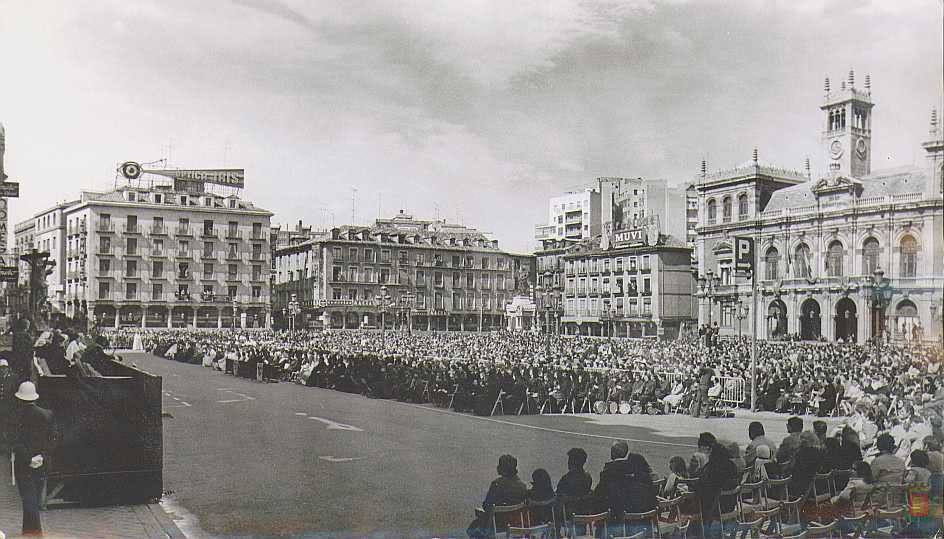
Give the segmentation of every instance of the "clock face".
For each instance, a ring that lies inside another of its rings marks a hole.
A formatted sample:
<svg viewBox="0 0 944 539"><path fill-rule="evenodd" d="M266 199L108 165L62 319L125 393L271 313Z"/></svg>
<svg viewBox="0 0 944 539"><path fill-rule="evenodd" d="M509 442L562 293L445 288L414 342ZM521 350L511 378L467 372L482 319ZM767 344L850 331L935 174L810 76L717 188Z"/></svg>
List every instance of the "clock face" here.
<svg viewBox="0 0 944 539"><path fill-rule="evenodd" d="M867 154L867 146L866 142L863 138L859 138L856 143L855 147L857 155L861 158L865 158Z"/></svg>
<svg viewBox="0 0 944 539"><path fill-rule="evenodd" d="M843 152L843 148L841 142L835 139L830 146L830 152L832 159L838 159L842 156Z"/></svg>

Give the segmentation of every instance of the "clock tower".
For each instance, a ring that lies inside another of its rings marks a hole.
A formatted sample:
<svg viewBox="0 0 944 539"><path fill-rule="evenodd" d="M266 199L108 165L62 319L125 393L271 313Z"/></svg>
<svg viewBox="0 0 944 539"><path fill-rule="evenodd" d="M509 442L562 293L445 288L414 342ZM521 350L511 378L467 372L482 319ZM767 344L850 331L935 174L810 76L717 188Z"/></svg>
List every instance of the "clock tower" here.
<svg viewBox="0 0 944 539"><path fill-rule="evenodd" d="M857 178L869 175L871 170L871 110L874 105L871 99L870 77L866 74L864 90L855 87L854 71L850 70L847 81L843 81L838 91L831 90L829 78L825 79L825 101L821 108L824 112L825 126L823 137L830 174L834 176L840 175Z"/></svg>

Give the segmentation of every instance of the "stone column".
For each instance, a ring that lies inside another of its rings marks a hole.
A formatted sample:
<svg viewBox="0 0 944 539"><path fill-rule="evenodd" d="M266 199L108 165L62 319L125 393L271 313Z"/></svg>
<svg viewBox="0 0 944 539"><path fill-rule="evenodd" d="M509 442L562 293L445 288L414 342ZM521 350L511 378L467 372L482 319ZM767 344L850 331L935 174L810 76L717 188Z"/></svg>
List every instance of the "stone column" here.
<svg viewBox="0 0 944 539"><path fill-rule="evenodd" d="M147 312L146 308L142 308L142 316L141 325L142 329L146 328L147 327L146 322L146 318Z"/></svg>
<svg viewBox="0 0 944 539"><path fill-rule="evenodd" d="M217 309L218 317L218 329L222 329L223 325L222 324L222 309Z"/></svg>
<svg viewBox="0 0 944 539"><path fill-rule="evenodd" d="M118 330L120 326L120 310L116 308L115 313L115 318L114 329Z"/></svg>
<svg viewBox="0 0 944 539"><path fill-rule="evenodd" d="M168 309L167 314L167 328L170 329L173 327L173 313L172 309Z"/></svg>
<svg viewBox="0 0 944 539"><path fill-rule="evenodd" d="M194 307L193 312L194 312L193 317L193 326L196 330L197 326L198 312L198 309Z"/></svg>

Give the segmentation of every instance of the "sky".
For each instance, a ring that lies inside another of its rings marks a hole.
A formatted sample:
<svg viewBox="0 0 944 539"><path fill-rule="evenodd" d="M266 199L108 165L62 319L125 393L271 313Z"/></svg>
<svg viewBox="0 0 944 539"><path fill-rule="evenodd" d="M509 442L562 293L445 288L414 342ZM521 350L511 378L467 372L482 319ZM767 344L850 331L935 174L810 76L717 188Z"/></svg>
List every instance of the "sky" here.
<svg viewBox="0 0 944 539"><path fill-rule="evenodd" d="M747 162L756 147L762 162L799 170L809 156L815 173L825 171L825 152L820 141L824 76L835 86L854 68L858 87L870 73L873 99L873 169L922 163L931 107L942 107L942 0L832 0L656 1L505 0L332 2L281 0L108 0L75 2L0 0L0 121L6 128L6 173L20 184L21 197L10 201L10 225L84 190L113 188L119 162L166 160L171 168L245 168L245 198L275 213L273 223L305 222L319 228L352 223L365 224L403 209L418 218L442 218L486 231L508 250L527 253L534 248L534 224L546 222L548 199L604 176L661 178L675 184L693 179L705 158L711 171Z"/></svg>

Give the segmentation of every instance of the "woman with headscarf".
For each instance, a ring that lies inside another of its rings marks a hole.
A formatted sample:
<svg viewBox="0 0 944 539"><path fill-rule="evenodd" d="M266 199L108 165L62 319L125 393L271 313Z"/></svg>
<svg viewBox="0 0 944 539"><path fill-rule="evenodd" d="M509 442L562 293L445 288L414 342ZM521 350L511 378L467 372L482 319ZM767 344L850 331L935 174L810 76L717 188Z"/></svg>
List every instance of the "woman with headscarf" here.
<svg viewBox="0 0 944 539"><path fill-rule="evenodd" d="M692 485L700 500L706 535L712 535L719 530L715 527L719 518L719 501L721 512L726 513L732 511L735 506L735 497L725 497L719 500L720 494L723 490L731 490L739 484L739 479L736 474L736 468L730 457L726 448L721 444L716 442L712 445L707 462L699 476L699 480Z"/></svg>

